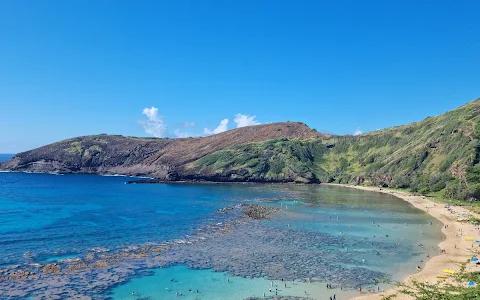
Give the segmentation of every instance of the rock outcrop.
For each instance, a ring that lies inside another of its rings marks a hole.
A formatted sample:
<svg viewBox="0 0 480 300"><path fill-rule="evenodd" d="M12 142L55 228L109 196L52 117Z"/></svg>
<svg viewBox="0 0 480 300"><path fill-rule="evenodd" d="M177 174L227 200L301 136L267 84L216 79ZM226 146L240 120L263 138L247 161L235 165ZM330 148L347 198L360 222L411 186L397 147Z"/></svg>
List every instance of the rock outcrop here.
<svg viewBox="0 0 480 300"><path fill-rule="evenodd" d="M115 174L131 176L142 176L151 177L163 180L180 180L184 179L215 180L216 176L207 173L204 177L201 173L191 174L186 166L204 156L229 147L255 142L262 142L274 139L305 139L327 137L311 129L302 123L292 122L285 122L239 128L209 137L173 139L141 138L102 134L72 138L18 154L10 160L0 164L0 170L70 174L75 173L108 174Z"/></svg>

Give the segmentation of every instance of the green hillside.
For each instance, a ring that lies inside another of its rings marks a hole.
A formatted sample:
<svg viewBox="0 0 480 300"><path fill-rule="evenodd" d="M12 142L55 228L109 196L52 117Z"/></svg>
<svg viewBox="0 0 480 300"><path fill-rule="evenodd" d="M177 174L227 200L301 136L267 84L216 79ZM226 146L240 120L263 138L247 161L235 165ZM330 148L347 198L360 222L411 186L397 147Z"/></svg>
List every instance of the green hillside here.
<svg viewBox="0 0 480 300"><path fill-rule="evenodd" d="M406 188L422 194L437 193L447 198L464 199L480 199L480 98L450 112L412 124L372 132L356 136L319 137L306 140L292 139L278 139L265 142L253 143L226 148L203 157L187 166L189 173L198 173L229 177L237 181L250 180L312 182L329 182L387 186L397 188Z"/></svg>

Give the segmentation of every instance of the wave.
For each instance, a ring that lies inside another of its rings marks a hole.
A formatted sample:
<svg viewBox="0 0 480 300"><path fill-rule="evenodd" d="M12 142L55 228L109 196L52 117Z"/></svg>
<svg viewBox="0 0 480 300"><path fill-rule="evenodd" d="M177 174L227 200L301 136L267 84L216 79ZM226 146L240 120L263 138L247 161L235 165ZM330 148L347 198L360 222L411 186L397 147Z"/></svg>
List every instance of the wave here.
<svg viewBox="0 0 480 300"><path fill-rule="evenodd" d="M126 177L131 178L146 179L150 179L152 180L156 178L151 177L140 176L136 176L120 174L98 174L99 176L110 177Z"/></svg>

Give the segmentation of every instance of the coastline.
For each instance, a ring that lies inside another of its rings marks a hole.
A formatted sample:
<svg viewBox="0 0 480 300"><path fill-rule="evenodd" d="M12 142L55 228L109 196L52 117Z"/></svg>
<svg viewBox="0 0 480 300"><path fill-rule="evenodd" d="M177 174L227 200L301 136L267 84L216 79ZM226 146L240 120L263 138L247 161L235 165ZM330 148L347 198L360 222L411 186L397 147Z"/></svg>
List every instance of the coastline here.
<svg viewBox="0 0 480 300"><path fill-rule="evenodd" d="M475 238L478 234L473 225L467 222L458 222L457 219L463 214L479 217L462 207L456 206L452 207L454 214L446 209L444 203L436 203L424 197L412 195L406 192L398 191L375 187L358 186L343 184L323 184L328 185L350 188L393 195L409 203L413 206L426 212L448 227L442 226L442 232L446 238L438 244L439 248L445 250L445 253L439 254L430 258L420 272L410 275L405 278L404 283L410 283L414 280L424 282L434 283L443 280L436 277L439 275L444 275L442 270L447 269L455 271L459 271L459 263L463 263L472 257L472 248L475 243L471 241L465 241L466 236ZM379 293L360 292L352 299L357 300L373 300L378 299L398 293L398 288L392 288L392 289ZM393 299L414 299L411 297L403 294L399 294ZM476 265L468 264L467 271L475 270Z"/></svg>
<svg viewBox="0 0 480 300"><path fill-rule="evenodd" d="M475 239L479 236L477 232L470 223L462 223L457 221L458 215L464 213L470 215L475 215L466 209L461 207L452 207L456 213L454 214L447 210L444 203L437 203L421 196L412 196L408 192L392 190L378 187L369 187L340 184L315 184L293 183L280 183L282 185L290 185L295 186L299 185L310 186L323 186L341 187L380 193L391 195L401 199L407 202L414 207L422 210L438 220L442 223L449 225L447 229L443 226L441 230L445 237L438 245L439 248L446 250L446 254L434 256L426 261L422 271L408 276L401 280L408 282L414 279L424 282L438 282L437 275L443 275L443 270L446 269L457 271L459 269L457 265L472 257L471 251L473 242L465 241L465 236L471 236ZM395 294L396 290L393 286L385 292L379 293L362 292L364 293L353 290L349 297L362 300L381 299L386 296ZM214 182L173 181L169 182L161 182L166 184L175 183L186 184L184 183L201 184L260 184L257 182ZM411 299L411 298L400 294L396 299ZM469 264L470 269L478 267L473 264ZM279 183L262 183L267 185ZM323 295L323 290L319 295Z"/></svg>

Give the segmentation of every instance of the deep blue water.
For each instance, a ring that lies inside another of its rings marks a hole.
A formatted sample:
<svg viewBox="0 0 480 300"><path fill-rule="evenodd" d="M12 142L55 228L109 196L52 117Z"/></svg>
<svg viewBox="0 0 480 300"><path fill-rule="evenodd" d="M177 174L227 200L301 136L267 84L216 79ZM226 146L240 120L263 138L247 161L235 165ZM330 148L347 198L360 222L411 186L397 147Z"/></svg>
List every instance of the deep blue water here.
<svg viewBox="0 0 480 300"><path fill-rule="evenodd" d="M164 241L190 233L204 222L212 221L213 211L233 204L243 199L249 200L261 197L270 197L276 192L254 188L245 188L241 185L193 185L189 184L141 185L128 185L123 183L128 179L121 177L109 177L89 175L63 175L12 173L0 173L0 264L16 264L28 261L23 254L30 251L36 261L43 261L54 255L64 255L81 253L90 248L97 247L115 248L139 243Z"/></svg>
<svg viewBox="0 0 480 300"><path fill-rule="evenodd" d="M6 161L10 159L14 156L16 155L14 154L0 154L0 162Z"/></svg>
<svg viewBox="0 0 480 300"><path fill-rule="evenodd" d="M124 182L130 178L87 175L62 175L11 173L0 173L0 267L15 264L42 263L77 256L83 256L89 249L100 247L114 250L145 243L166 241L194 234L197 229L223 221L226 216L214 212L219 209L243 202L256 203L279 207L289 212L271 220L262 221L263 226L282 229L321 232L336 237L399 245L398 254L390 253L377 257L371 249L362 254L371 269L392 274L397 278L415 271L415 267L424 259L424 251L417 249L420 241L432 254L441 238L440 225L428 215L397 198L387 195L343 188L326 186L239 184L148 184L128 185ZM114 291L114 296L131 289L140 290L144 281L133 280L124 287ZM206 273L184 274L186 269L171 269L173 273L180 271L185 277L205 276ZM353 268L361 258L344 262ZM264 283L260 280L255 282L259 287L256 291L258 296ZM230 286L224 293L236 293L235 286ZM330 249L327 243L312 246ZM156 272L163 278L168 270ZM166 296L154 293L149 295L154 298ZM225 296L222 292L215 296L221 299ZM333 252L346 249L331 248ZM219 287L214 287L218 291L224 291ZM120 295L113 298L123 299Z"/></svg>

